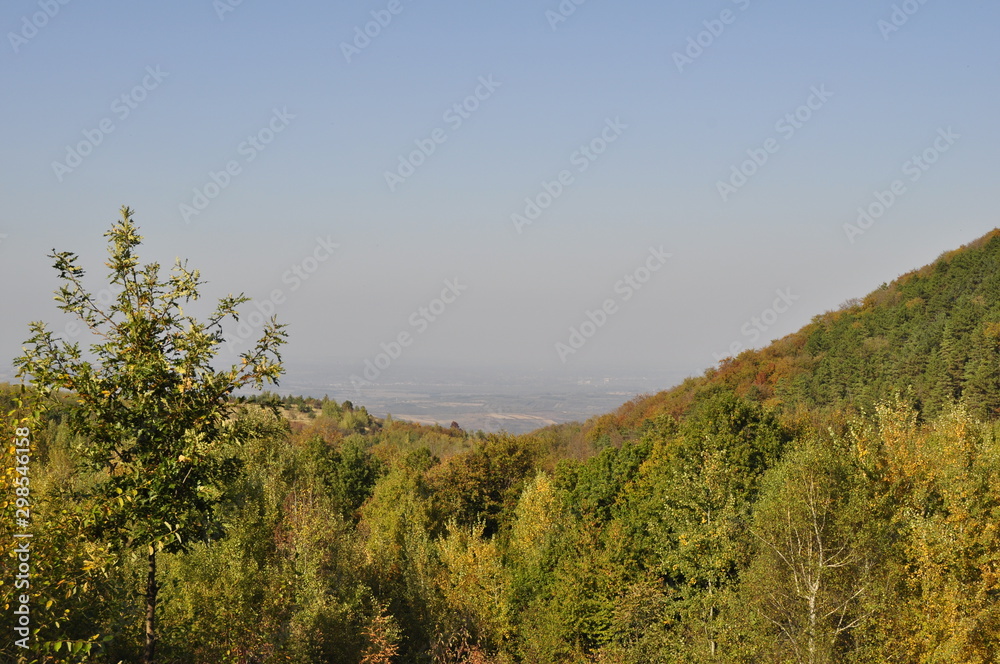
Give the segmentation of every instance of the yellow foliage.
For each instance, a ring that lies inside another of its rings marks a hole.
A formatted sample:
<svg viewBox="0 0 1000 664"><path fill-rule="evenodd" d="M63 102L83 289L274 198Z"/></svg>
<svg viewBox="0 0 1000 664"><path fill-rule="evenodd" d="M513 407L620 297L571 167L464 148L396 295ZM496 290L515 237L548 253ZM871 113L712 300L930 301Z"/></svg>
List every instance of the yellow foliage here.
<svg viewBox="0 0 1000 664"><path fill-rule="evenodd" d="M894 647L904 661L982 663L991 662L998 643L1000 619L993 597L1000 589L1000 531L993 516L1000 496L1000 457L991 434L961 406L952 407L929 425L917 425L915 410L896 402L878 407L875 427L856 426L855 439L859 459L866 467L877 470L884 498L888 498L904 538L900 548L905 590L901 605L894 606L887 618L893 623Z"/></svg>
<svg viewBox="0 0 1000 664"><path fill-rule="evenodd" d="M479 633L505 636L511 632L512 610L508 590L509 580L496 539L483 539L484 525L480 524L468 529L462 528L453 521L448 525L447 535L438 541L439 556L444 566L438 578L438 584L449 608L458 613L472 618Z"/></svg>
<svg viewBox="0 0 1000 664"><path fill-rule="evenodd" d="M555 528L559 518L558 503L551 480L545 472L539 472L534 479L523 491L516 509L513 527L511 547L522 561L530 565L538 562L545 542Z"/></svg>

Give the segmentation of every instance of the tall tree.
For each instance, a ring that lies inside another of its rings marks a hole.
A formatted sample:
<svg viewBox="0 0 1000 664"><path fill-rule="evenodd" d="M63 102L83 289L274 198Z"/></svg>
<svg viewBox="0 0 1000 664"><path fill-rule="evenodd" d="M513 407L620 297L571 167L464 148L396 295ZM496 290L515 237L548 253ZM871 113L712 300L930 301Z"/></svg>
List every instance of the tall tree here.
<svg viewBox="0 0 1000 664"><path fill-rule="evenodd" d="M669 435L658 441L629 492L632 532L646 530L652 539L652 566L676 591L676 609L683 618L685 640L699 661L715 661L721 656L720 645L733 622L724 613L751 555L752 540L747 527L762 475L778 460L789 436L772 412L724 390L707 396L693 407L675 436Z"/></svg>
<svg viewBox="0 0 1000 664"><path fill-rule="evenodd" d="M850 633L865 617L862 602L868 587L872 562L863 547L864 538L860 533L864 520L850 504L852 496L859 494L847 451L833 448L833 443L807 440L767 476L762 497L757 506L752 530L759 543L759 551L748 575L743 590L749 605L771 625L773 641L768 657L773 661L792 661L801 664L818 664L839 661Z"/></svg>
<svg viewBox="0 0 1000 664"><path fill-rule="evenodd" d="M104 477L92 490L102 498L95 521L97 534L121 549L145 547L147 560L144 663L151 664L155 660L157 583L155 553L184 551L192 540L210 535L213 513L221 497L220 483L236 471L235 460L220 453L218 442L226 436L231 393L241 386L263 387L265 381L276 383L282 369L278 349L285 341L284 327L271 317L254 347L240 356L241 363L219 372L210 366L223 339L223 323L230 318L238 322L238 306L250 300L242 295L223 297L206 323L184 313L182 306L199 298L200 274L178 259L170 275L162 278L158 262L141 266L136 251L142 240L128 207L121 208L122 219L108 230L110 284L119 295L104 309L82 283L85 273L74 252L52 252L62 285L55 298L62 311L77 316L98 339L85 355L79 345L54 336L42 322L33 322L24 354L15 360L20 377L30 376L34 385L46 395L69 389L77 398L70 425L87 440L86 459Z"/></svg>

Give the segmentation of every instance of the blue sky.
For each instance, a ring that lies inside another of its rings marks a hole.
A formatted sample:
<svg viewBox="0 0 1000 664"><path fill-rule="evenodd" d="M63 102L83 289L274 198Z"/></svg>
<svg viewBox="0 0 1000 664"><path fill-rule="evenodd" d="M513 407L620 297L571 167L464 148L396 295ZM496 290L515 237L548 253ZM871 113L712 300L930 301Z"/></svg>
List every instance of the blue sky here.
<svg viewBox="0 0 1000 664"><path fill-rule="evenodd" d="M14 357L34 318L65 327L50 297L57 284L47 255L53 248L78 252L99 291L106 231L122 203L133 207L146 240L143 257L169 264L179 255L203 272L209 299L240 290L262 302L278 290L276 314L290 325L289 363L325 363L358 377L380 353L393 354L375 381L390 381L395 370L447 365L490 371L515 367L573 375L645 371L698 373L733 346L757 346L799 328L812 318L998 226L994 181L1000 145L997 26L1000 6L983 1L793 3L788 1L628 2L554 0L432 3L410 0L345 3L184 0L168 3L11 0L0 9L3 155L0 165L0 288L5 306L0 355ZM885 204L884 212L859 233L844 232L863 209ZM671 255L650 270L651 249ZM390 353L401 334L409 334L410 344ZM778 290L791 295L774 312Z"/></svg>

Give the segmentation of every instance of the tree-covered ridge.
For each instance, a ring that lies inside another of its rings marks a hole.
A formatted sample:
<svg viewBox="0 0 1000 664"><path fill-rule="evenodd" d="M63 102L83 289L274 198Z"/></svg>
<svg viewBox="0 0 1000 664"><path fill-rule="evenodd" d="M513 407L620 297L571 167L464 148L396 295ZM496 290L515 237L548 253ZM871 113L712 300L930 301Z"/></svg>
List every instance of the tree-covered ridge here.
<svg viewBox="0 0 1000 664"><path fill-rule="evenodd" d="M1000 412L1000 273L1000 230L994 230L973 242L941 255L934 263L903 275L862 298L846 302L840 309L815 316L810 324L760 350L748 350L669 391L632 401L614 413L596 418L584 428L590 441L607 444L633 436L643 423L661 413L682 417L700 392L720 385L750 399L790 412L802 408L823 410L868 408L897 391L907 391L925 414L938 414L955 400L962 400L977 417L995 418Z"/></svg>

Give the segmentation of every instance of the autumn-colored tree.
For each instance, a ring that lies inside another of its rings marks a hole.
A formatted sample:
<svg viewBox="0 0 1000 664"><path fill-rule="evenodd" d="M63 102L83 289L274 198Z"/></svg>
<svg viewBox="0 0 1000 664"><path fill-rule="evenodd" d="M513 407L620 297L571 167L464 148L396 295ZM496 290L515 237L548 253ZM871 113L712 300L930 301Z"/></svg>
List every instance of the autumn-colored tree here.
<svg viewBox="0 0 1000 664"><path fill-rule="evenodd" d="M361 664L392 664L398 653L398 642L400 635L400 631L393 618L387 611L385 606L378 606L377 611L364 631L368 644L362 654Z"/></svg>
<svg viewBox="0 0 1000 664"><path fill-rule="evenodd" d="M962 406L952 406L928 424L919 425L912 407L898 401L880 405L871 423L857 425L852 435L871 472L875 500L885 506L875 516L896 532L895 546L885 552L884 576L898 580L880 615L882 646L906 657L908 661L983 664L994 661L1000 644L1000 614L995 597L1000 593L1000 533L995 520L1000 508L1000 454L994 429L974 420Z"/></svg>

